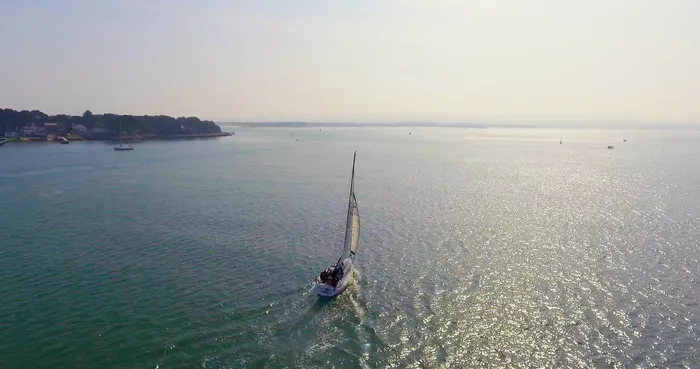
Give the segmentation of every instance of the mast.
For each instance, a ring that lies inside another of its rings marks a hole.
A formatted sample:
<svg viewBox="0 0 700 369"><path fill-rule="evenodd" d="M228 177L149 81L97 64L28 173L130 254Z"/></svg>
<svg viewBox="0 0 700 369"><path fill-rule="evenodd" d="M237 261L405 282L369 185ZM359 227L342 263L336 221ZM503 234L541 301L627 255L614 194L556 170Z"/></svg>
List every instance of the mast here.
<svg viewBox="0 0 700 369"><path fill-rule="evenodd" d="M353 194L354 196L354 182L355 164L357 152L358 151L355 151L353 156L353 160L351 178L351 184L348 203L348 207L350 210Z"/></svg>
<svg viewBox="0 0 700 369"><path fill-rule="evenodd" d="M120 119L120 127L119 131L120 141L120 146L124 146L122 144L122 123Z"/></svg>
<svg viewBox="0 0 700 369"><path fill-rule="evenodd" d="M354 188L354 183L355 163L356 159L357 151L355 151L353 157L353 161L351 179L347 213L346 225L343 250L337 263L338 265L346 255L350 249L350 245L352 236L352 224L353 210Z"/></svg>

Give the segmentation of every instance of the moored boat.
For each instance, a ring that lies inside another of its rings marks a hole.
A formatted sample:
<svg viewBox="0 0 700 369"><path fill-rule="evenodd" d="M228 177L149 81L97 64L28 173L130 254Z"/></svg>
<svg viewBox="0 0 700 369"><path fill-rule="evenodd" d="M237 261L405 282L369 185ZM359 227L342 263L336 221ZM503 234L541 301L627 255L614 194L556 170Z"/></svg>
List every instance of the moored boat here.
<svg viewBox="0 0 700 369"><path fill-rule="evenodd" d="M120 128L119 132L120 136L120 142L119 146L115 146L114 149L114 151L132 151L134 150L133 146L129 145L128 146L124 146L122 142L122 126L120 121Z"/></svg>

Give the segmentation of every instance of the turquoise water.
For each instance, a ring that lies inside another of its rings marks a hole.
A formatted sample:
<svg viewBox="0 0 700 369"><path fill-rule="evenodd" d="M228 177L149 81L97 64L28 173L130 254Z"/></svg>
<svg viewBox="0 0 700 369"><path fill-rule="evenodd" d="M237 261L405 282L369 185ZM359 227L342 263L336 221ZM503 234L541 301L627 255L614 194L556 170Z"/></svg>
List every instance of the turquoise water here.
<svg viewBox="0 0 700 369"><path fill-rule="evenodd" d="M209 140L138 143L134 152L115 152L105 143L9 144L0 149L0 225L0 368L250 368L685 367L700 367L700 218L700 131L410 128L343 128L247 129L228 127L236 136ZM332 301L320 300L310 292L312 278L339 255L343 234L352 151L358 150L356 191L363 224L354 282L343 295Z"/></svg>

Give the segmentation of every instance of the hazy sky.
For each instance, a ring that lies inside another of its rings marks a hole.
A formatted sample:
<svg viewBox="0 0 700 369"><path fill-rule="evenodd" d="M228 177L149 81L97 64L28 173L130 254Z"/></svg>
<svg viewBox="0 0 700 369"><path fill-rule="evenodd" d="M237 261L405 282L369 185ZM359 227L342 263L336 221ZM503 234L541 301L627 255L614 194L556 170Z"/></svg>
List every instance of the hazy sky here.
<svg viewBox="0 0 700 369"><path fill-rule="evenodd" d="M88 108L95 113L159 114L196 116L216 120L435 121L496 120L595 120L700 122L700 0L336 0L191 0L76 0L72 1L0 0L0 107L80 114Z"/></svg>

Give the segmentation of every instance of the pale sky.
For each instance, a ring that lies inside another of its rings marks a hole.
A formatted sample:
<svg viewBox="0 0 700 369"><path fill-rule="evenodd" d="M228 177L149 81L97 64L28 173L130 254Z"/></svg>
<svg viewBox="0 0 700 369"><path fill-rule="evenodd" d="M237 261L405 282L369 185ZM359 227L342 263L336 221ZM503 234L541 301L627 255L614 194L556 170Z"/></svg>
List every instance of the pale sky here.
<svg viewBox="0 0 700 369"><path fill-rule="evenodd" d="M299 0L277 1L255 0L68 0L64 1L0 0L0 108L38 109L48 113L80 114L87 109L99 113L186 115L218 120L259 121L286 120L321 121L383 121L558 120L599 120L700 123L700 0Z"/></svg>

